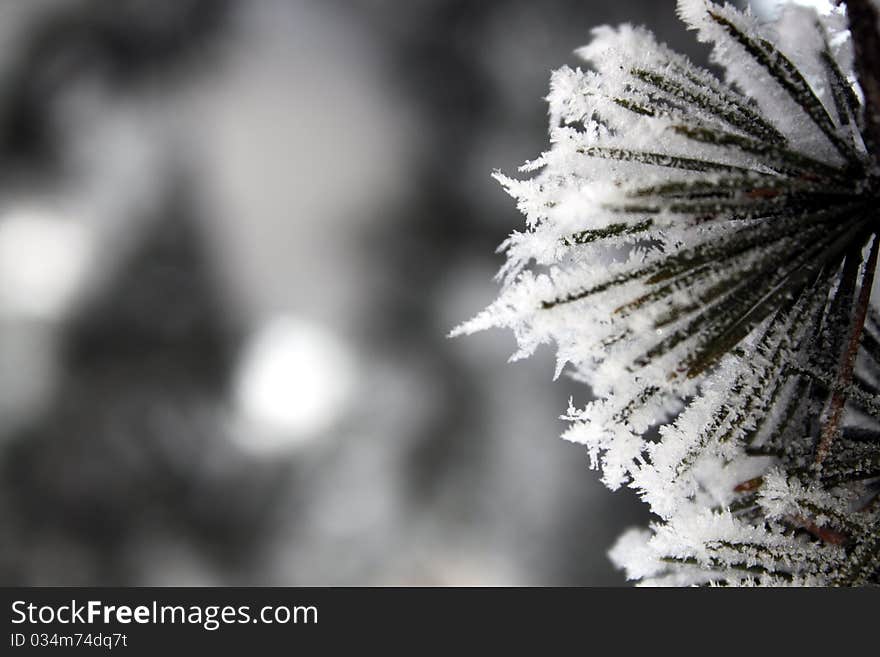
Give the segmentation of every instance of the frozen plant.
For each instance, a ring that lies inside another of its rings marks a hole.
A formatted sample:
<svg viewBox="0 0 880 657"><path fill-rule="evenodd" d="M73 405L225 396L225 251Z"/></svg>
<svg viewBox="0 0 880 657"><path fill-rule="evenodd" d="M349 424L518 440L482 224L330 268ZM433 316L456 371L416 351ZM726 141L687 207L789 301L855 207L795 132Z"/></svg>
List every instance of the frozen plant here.
<svg viewBox="0 0 880 657"><path fill-rule="evenodd" d="M649 31L629 25L595 28L591 44L577 51L592 70L563 68L553 73L549 97L551 149L520 169L532 175L523 181L496 174L526 217L526 227L502 244L507 256L499 298L455 334L505 326L515 331L521 359L545 342L557 345L557 376L564 370L591 387L595 400L566 414L571 423L563 438L585 445L609 488L631 485L659 518L649 529L628 531L611 550L611 559L644 585L863 585L880 583L880 317L869 303L880 245L880 166L880 38L874 0L852 0L823 14L790 4L773 24L708 0L678 0L678 14L700 41L712 44L712 59L725 73L723 81L657 42Z"/></svg>

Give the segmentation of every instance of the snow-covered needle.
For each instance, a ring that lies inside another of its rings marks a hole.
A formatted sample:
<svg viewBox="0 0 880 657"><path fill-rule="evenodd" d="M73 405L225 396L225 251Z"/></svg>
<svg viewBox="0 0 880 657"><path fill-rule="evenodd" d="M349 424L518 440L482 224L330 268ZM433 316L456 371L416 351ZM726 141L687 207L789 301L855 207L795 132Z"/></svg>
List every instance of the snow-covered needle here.
<svg viewBox="0 0 880 657"><path fill-rule="evenodd" d="M657 41L649 31L629 25L595 28L592 42L577 52L591 67L555 71L550 82L550 149L523 168L524 180L495 173L525 216L526 227L507 238L500 297L455 334L502 326L514 330L522 358L544 343L557 345L557 375L566 370L590 386L595 401L568 411L567 440L585 445L608 487L633 486L660 519L651 529L628 532L610 552L632 578L655 584L813 585L878 583L880 576L880 526L876 499L880 477L880 324L869 303L878 250L880 172L865 132L865 99L857 83L845 8L820 16L813 10L791 4L772 25L708 0L679 0L677 13L701 40L712 45L714 62L724 70L723 81ZM648 430L659 425L659 439L647 439Z"/></svg>

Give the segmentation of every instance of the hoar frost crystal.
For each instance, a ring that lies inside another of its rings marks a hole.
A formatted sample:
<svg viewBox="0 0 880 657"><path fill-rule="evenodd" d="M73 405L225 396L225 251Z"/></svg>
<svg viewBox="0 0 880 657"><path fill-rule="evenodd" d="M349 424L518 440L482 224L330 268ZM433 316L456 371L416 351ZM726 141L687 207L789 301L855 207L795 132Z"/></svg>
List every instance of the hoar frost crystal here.
<svg viewBox="0 0 880 657"><path fill-rule="evenodd" d="M880 582L880 320L869 303L878 252L878 169L862 91L844 8L825 14L789 5L772 25L708 0L679 0L678 14L713 50L713 59L725 72L724 81L667 48L644 29L628 25L596 28L592 43L577 52L593 70L562 68L552 75L550 96L550 150L521 168L532 175L523 181L496 174L526 217L526 228L507 239L502 294L489 308L454 332L458 334L505 326L515 331L521 359L545 342L558 345L557 375L564 370L590 386L596 400L568 411L565 439L585 445L608 487L633 486L660 519L649 529L628 531L611 550L612 560L645 585L862 585Z"/></svg>

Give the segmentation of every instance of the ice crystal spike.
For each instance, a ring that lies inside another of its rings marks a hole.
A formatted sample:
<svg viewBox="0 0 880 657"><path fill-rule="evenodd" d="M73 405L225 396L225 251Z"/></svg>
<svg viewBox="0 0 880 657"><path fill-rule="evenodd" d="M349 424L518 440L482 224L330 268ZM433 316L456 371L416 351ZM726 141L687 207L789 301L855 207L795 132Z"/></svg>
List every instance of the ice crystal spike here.
<svg viewBox="0 0 880 657"><path fill-rule="evenodd" d="M499 298L455 334L505 326L515 332L522 358L544 343L556 344L558 365L591 386L595 401L569 411L565 439L585 445L608 487L633 486L660 519L649 530L629 531L610 552L613 560L642 584L807 585L880 584L880 322L869 301L880 247L880 174L870 124L877 123L872 91L856 86L866 68L857 61L878 38L875 24L849 24L845 6L825 15L791 4L771 25L711 0L678 0L678 15L713 51L712 58L726 73L723 81L656 41L649 31L629 25L596 28L591 43L578 51L591 70L563 68L553 73L549 97L550 149L522 170L531 174L525 181L495 174L526 216L526 229L510 235ZM851 0L850 20L873 7L867 0ZM647 431L659 425L659 439L646 439ZM860 45L850 34L873 36Z"/></svg>

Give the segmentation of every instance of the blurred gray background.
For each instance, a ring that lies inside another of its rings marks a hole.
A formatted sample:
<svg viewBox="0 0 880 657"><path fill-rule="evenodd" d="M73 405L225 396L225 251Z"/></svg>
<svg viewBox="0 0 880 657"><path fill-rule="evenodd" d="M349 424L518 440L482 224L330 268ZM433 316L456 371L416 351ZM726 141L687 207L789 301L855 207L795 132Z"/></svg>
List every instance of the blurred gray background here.
<svg viewBox="0 0 880 657"><path fill-rule="evenodd" d="M634 494L604 490L582 449L558 439L569 397L583 404L590 391L563 379L554 383L552 350L512 365L513 337L501 332L448 341L447 332L491 301L496 294L497 246L522 221L512 202L488 176L495 167L509 173L547 145L545 96L551 69L567 63L595 25L628 21L650 25L664 41L704 62L707 54L676 20L672 1L506 0L491 1L435 0L1 0L0 22L0 584L14 585L623 585L604 554L623 528L649 519Z"/></svg>

